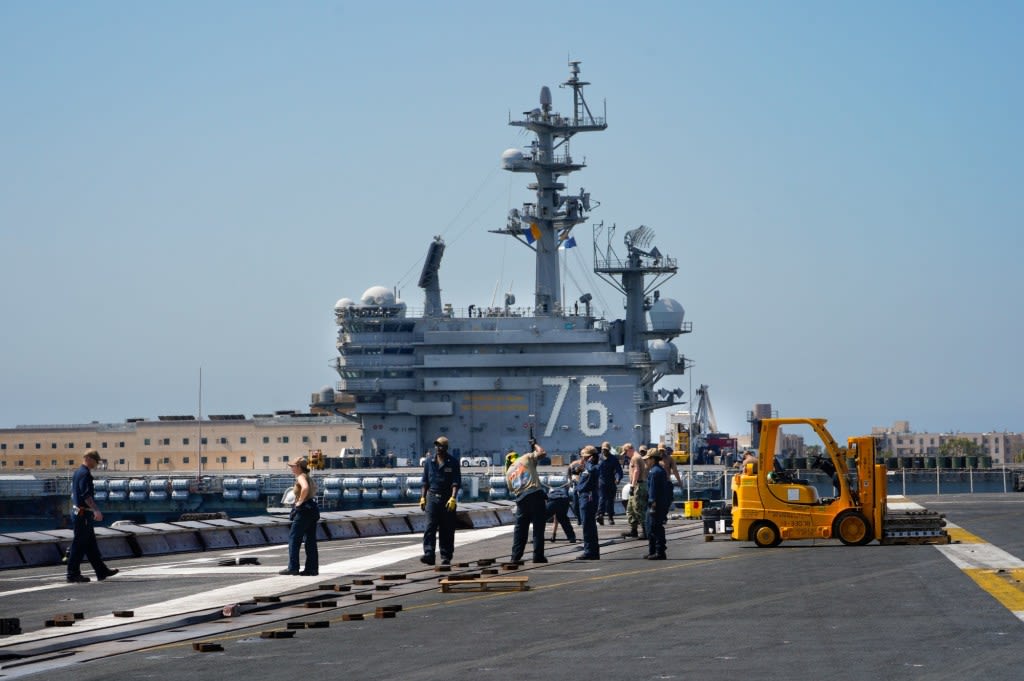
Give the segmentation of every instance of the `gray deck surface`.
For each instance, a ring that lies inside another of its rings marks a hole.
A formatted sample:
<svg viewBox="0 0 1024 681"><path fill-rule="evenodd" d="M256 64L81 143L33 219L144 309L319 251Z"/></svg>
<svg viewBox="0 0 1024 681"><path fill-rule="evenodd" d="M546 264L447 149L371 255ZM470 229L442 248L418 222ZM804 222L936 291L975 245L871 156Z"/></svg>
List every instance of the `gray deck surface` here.
<svg viewBox="0 0 1024 681"><path fill-rule="evenodd" d="M458 681L501 679L601 679L784 680L1019 679L1024 675L1024 612L1013 612L1013 570L1006 569L1011 599L996 599L935 545L844 547L836 541L786 542L772 550L721 537L705 542L702 521L676 518L669 523L669 561L643 561L647 543L620 538L624 517L614 526L601 526L602 561L574 561L579 544L548 544L549 564L500 571L498 576L527 575L528 591L441 593L437 581L446 576L418 563L420 537L408 535L320 543L322 572L317 578L279 577L288 550L283 546L123 560L111 564L122 572L104 583L66 584L60 567L0 571L0 617L20 617L24 635L0 638L0 680L60 675L77 680L188 679L198 681L249 679L436 679ZM1024 557L1024 495L960 495L912 499L988 543L977 546L1018 562ZM479 559L509 560L511 527L457 533L455 561L472 563L452 573L480 573ZM67 611L84 615L72 627L44 627L45 621ZM218 566L230 556L257 557L260 565ZM242 603L239 617L216 617L223 604ZM374 618L377 606L401 605L395 618ZM328 622L325 628L287 629L290 622ZM195 642L217 643L221 652L196 652ZM261 632L293 631L293 638L261 638ZM343 621L344 614L368 614L364 621ZM348 593L319 588L333 584L350 586ZM133 618L112 618L113 611L133 611ZM329 607L308 607L326 600L337 603ZM281 603L263 602L275 594Z"/></svg>

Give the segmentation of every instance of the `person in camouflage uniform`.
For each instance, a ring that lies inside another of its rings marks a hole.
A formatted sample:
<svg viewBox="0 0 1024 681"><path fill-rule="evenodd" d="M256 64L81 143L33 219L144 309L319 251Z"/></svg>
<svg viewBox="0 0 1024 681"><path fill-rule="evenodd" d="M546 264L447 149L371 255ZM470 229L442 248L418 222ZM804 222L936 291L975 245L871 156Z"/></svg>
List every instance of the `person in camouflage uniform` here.
<svg viewBox="0 0 1024 681"><path fill-rule="evenodd" d="M630 442L622 446L623 454L628 457L628 467L630 487L630 495L627 503L626 516L631 529L623 536L646 539L645 522L648 502L647 487L647 468L643 457L647 450L642 446L638 454Z"/></svg>

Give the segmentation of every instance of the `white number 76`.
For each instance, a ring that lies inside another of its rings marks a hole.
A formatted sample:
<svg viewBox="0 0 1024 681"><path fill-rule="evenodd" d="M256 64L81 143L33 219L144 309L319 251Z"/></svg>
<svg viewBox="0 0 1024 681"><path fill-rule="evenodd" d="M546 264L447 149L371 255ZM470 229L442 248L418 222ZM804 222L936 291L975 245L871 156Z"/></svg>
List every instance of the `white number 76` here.
<svg viewBox="0 0 1024 681"><path fill-rule="evenodd" d="M602 435L607 431L608 421L608 409L602 402L590 401L588 395L590 387L595 387L601 392L607 392L607 383L604 378L597 376L586 376L579 379L579 429L582 434L589 437L597 437ZM551 437L565 402L570 386L575 377L546 377L542 379L544 385L557 386L559 389L544 433L544 437ZM597 413L597 423L595 427L590 426L588 417L591 412Z"/></svg>

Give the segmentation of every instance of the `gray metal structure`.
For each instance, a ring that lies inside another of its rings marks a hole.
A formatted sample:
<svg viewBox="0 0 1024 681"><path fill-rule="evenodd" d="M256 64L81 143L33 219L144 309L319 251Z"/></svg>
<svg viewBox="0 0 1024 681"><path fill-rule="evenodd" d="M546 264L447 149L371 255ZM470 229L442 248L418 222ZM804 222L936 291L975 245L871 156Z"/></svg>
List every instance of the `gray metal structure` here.
<svg viewBox="0 0 1024 681"><path fill-rule="evenodd" d="M510 212L505 226L492 232L513 237L535 253L535 295L532 309L515 308L514 296L506 295L503 307L456 309L441 300L440 270L445 244L439 236L430 243L418 285L425 291L424 307L417 315L387 287L373 286L358 301L344 298L336 303L338 391L355 398L354 416L361 421L363 454L391 454L416 461L440 434L448 437L457 456L486 456L496 463L508 450L523 451L531 428L549 453L570 454L593 442L650 442L650 412L679 404L684 391L655 387L664 376L683 373L687 363L672 340L692 330L678 301L661 296L657 286L677 273L677 263L651 246L654 231L643 225L624 233L625 255L618 255L612 245L615 227L594 227L594 271L625 295L625 319L610 320L592 315L590 293L569 304L562 300L559 247L574 243L572 232L596 205L585 190L569 196L562 178L586 166L570 153L570 139L578 133L604 131L607 119L594 116L584 97L578 62L570 62L570 78L561 85L573 92L573 113L566 117L552 110L551 91L543 86L539 105L509 124L527 129L536 137L528 148L507 150L501 158L504 170L532 174L535 199ZM314 395L313 408L335 411L334 390L324 389Z"/></svg>

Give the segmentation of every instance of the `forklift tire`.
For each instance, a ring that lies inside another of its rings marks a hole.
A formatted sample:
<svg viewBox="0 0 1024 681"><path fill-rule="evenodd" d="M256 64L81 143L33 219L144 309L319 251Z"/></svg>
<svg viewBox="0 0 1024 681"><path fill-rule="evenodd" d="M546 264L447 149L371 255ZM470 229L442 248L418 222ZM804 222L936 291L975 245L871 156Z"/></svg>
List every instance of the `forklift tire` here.
<svg viewBox="0 0 1024 681"><path fill-rule="evenodd" d="M750 537L754 541L755 545L762 548L778 546L781 542L782 538L778 529L773 523L766 521L760 521L751 526L750 533Z"/></svg>
<svg viewBox="0 0 1024 681"><path fill-rule="evenodd" d="M844 545L859 546L868 544L872 539L872 532L869 522L863 514L858 511L847 511L840 514L833 523L833 536L837 537Z"/></svg>

